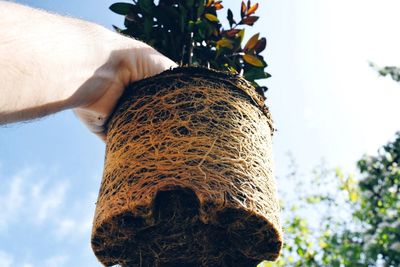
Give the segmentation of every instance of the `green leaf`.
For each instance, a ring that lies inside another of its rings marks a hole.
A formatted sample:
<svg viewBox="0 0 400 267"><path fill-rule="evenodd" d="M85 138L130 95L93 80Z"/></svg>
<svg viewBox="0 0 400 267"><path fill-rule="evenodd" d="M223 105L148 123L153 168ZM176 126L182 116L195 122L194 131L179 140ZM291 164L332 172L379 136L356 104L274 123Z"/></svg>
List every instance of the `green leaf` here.
<svg viewBox="0 0 400 267"><path fill-rule="evenodd" d="M264 67L265 65L262 60L255 56L247 54L243 55L243 60L249 64L257 67Z"/></svg>
<svg viewBox="0 0 400 267"><path fill-rule="evenodd" d="M249 81L254 81L258 79L262 79L263 78L262 73L260 74L257 72L252 71L254 70L249 70L251 71L244 72L244 77Z"/></svg>
<svg viewBox="0 0 400 267"><path fill-rule="evenodd" d="M116 32L121 33L122 29L115 25L112 25L112 26Z"/></svg>
<svg viewBox="0 0 400 267"><path fill-rule="evenodd" d="M153 0L139 0L138 3L139 6L144 13L146 13L151 14L154 4Z"/></svg>
<svg viewBox="0 0 400 267"><path fill-rule="evenodd" d="M218 17L212 14L208 13L207 13L204 15L206 19L213 22L217 22L219 21Z"/></svg>
<svg viewBox="0 0 400 267"><path fill-rule="evenodd" d="M321 197L316 195L313 195L308 197L307 196L306 200L309 204L313 204L321 202L322 198L321 200Z"/></svg>
<svg viewBox="0 0 400 267"><path fill-rule="evenodd" d="M233 48L233 45L231 41L225 38L223 38L218 41L217 42L217 48L219 47L223 47L231 49Z"/></svg>
<svg viewBox="0 0 400 267"><path fill-rule="evenodd" d="M202 17L204 13L205 7L204 3L199 3L199 5L197 11L197 16L198 18Z"/></svg>
<svg viewBox="0 0 400 267"><path fill-rule="evenodd" d="M232 28L233 24L237 24L236 23L233 17L233 13L232 13L231 9L228 9L227 14L227 19L230 25L230 28Z"/></svg>
<svg viewBox="0 0 400 267"><path fill-rule="evenodd" d="M244 72L244 76L247 80L252 81L260 79L265 79L270 77L272 76L268 73L264 72L265 71L261 68L255 67L249 69Z"/></svg>
<svg viewBox="0 0 400 267"><path fill-rule="evenodd" d="M196 1L193 0L186 0L184 4L185 4L186 7L191 8L194 6L194 2Z"/></svg>
<svg viewBox="0 0 400 267"><path fill-rule="evenodd" d="M185 29L185 25L187 21L187 9L183 6L179 6L179 26L181 33L182 33L186 32L184 31Z"/></svg>
<svg viewBox="0 0 400 267"><path fill-rule="evenodd" d="M144 25L144 31L145 35L149 36L151 32L153 24L153 23L152 19L151 19L147 17L145 17L143 27Z"/></svg>
<svg viewBox="0 0 400 267"><path fill-rule="evenodd" d="M110 6L109 9L115 13L122 15L126 15L130 12L131 8L135 5L129 3L125 3L119 2L120 3L115 3Z"/></svg>
<svg viewBox="0 0 400 267"><path fill-rule="evenodd" d="M241 29L239 33L238 32L238 36L241 44L241 41L242 43L245 33L245 29Z"/></svg>
<svg viewBox="0 0 400 267"><path fill-rule="evenodd" d="M357 201L359 197L357 191L353 190L350 192L349 193L349 198L351 202L357 202Z"/></svg>
<svg viewBox="0 0 400 267"><path fill-rule="evenodd" d="M153 12L158 21L162 26L163 24L163 28L162 30L167 32L168 30L172 30L176 28L177 27L176 23L178 16L179 18L179 13L177 9L170 6L157 6L157 7L153 9ZM175 19L170 19L173 18Z"/></svg>
<svg viewBox="0 0 400 267"><path fill-rule="evenodd" d="M190 20L188 22L188 28L189 32L192 32L194 29L195 24L194 21Z"/></svg>

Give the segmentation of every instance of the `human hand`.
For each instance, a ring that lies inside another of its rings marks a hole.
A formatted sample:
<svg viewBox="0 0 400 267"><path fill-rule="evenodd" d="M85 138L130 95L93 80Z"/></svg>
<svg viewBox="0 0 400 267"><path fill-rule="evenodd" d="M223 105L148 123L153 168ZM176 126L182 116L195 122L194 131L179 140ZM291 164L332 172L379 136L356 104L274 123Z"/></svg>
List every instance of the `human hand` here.
<svg viewBox="0 0 400 267"><path fill-rule="evenodd" d="M0 125L39 118L67 109L74 109L79 118L87 125L90 130L105 140L104 125L109 117L123 91L131 82L160 73L176 64L149 46L143 43L116 33L94 23L54 14L6 1L0 1L0 61L4 66L0 68ZM30 34L20 34L26 31Z"/></svg>
<svg viewBox="0 0 400 267"><path fill-rule="evenodd" d="M111 52L110 56L106 63L96 70L93 76L79 88L73 97L80 103L74 110L76 114L87 127L104 141L106 137L105 132L105 124L110 116L125 88L131 83L138 80L155 75L165 70L176 66L176 63L167 58L151 47L139 41L127 38L128 37L118 36L123 40L115 40L119 42L118 49Z"/></svg>

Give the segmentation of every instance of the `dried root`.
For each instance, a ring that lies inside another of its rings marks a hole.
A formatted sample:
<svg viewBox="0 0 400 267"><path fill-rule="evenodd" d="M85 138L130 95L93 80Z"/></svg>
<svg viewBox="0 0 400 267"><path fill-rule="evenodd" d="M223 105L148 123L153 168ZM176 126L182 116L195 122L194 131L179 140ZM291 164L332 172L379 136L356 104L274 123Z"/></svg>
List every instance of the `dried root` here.
<svg viewBox="0 0 400 267"><path fill-rule="evenodd" d="M168 71L154 77L137 82L127 89L108 125L107 146L104 175L98 199L92 237L92 247L99 260L106 266L117 264L124 266L254 266L263 259L273 260L278 257L282 243L279 209L272 170L271 139L273 128L269 112L263 103L264 99L242 78L206 69L192 68L181 68Z"/></svg>

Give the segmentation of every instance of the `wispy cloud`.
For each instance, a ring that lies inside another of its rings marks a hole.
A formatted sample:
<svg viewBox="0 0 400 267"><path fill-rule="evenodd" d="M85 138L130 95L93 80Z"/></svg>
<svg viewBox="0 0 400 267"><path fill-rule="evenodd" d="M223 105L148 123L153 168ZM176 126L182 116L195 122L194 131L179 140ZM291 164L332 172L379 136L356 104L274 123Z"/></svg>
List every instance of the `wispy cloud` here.
<svg viewBox="0 0 400 267"><path fill-rule="evenodd" d="M73 179L68 179L60 175L59 171L40 168L25 168L11 174L4 171L4 166L0 168L0 240L5 241L0 243L0 267L12 267L16 266L29 267L43 266L48 267L56 267L71 266L70 259L74 256L74 261L78 261L80 266L97 266L95 258L89 247L90 234L97 193L93 192L80 195L74 194ZM20 244L16 245L13 240L19 240ZM5 245L10 242L11 246Z"/></svg>
<svg viewBox="0 0 400 267"><path fill-rule="evenodd" d="M12 256L6 252L1 250L0 251L0 266L5 267L12 267L13 261L14 261Z"/></svg>
<svg viewBox="0 0 400 267"><path fill-rule="evenodd" d="M68 188L68 182L64 181L57 184L51 187L46 187L46 181L41 181L40 185L36 185L32 188L31 192L31 196L34 204L33 208L36 212L34 218L37 223L41 223L46 220L47 220L50 215L57 213L57 209L63 204L65 200L65 196Z"/></svg>
<svg viewBox="0 0 400 267"><path fill-rule="evenodd" d="M0 210L2 211L0 217L0 233L5 230L6 230L8 226L12 221L17 219L20 209L23 205L24 199L22 184L23 177L26 176L26 172L25 172L12 176L8 183L6 178L0 175L0 179L3 185L0 189L2 189L0 192Z"/></svg>
<svg viewBox="0 0 400 267"><path fill-rule="evenodd" d="M54 183L48 183L49 179L44 175L37 172L32 169L27 168L8 178L0 175L0 179L3 185L0 191L0 210L2 211L0 217L0 234L7 230L11 224L20 221L26 222L27 220L36 224L40 224L48 220L50 216L55 215L60 207L64 202L69 185L68 181L62 181Z"/></svg>
<svg viewBox="0 0 400 267"><path fill-rule="evenodd" d="M54 236L57 240L69 240L78 239L82 240L82 238L89 239L93 221L95 202L97 197L96 193L92 192L92 193L80 198L69 204L68 208L68 212L61 214L56 221L52 232Z"/></svg>
<svg viewBox="0 0 400 267"><path fill-rule="evenodd" d="M60 267L67 266L67 263L69 259L69 257L65 255L59 255L52 257L45 260L44 262L44 266L47 267Z"/></svg>
<svg viewBox="0 0 400 267"><path fill-rule="evenodd" d="M48 267L57 267L70 266L68 265L67 264L70 258L66 255L58 255L47 258L35 265L32 263L27 263L27 262L20 264L16 264L16 260L14 260L14 256L4 251L0 250L0 266L3 267L13 267L17 266L26 267L37 267L41 266Z"/></svg>

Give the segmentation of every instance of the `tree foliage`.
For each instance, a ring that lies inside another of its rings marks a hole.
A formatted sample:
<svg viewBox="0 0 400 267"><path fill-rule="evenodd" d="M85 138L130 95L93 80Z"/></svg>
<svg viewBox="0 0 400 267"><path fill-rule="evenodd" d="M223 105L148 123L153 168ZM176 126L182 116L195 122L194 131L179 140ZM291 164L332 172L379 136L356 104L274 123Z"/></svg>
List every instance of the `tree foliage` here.
<svg viewBox="0 0 400 267"><path fill-rule="evenodd" d="M390 66L380 67L375 64L371 62L370 65L373 68L382 76L386 76L389 75L395 81L400 82L400 67L392 66Z"/></svg>
<svg viewBox="0 0 400 267"><path fill-rule="evenodd" d="M285 208L286 214L290 214L286 222L286 242L281 258L275 263L262 262L259 267L287 266L373 266L396 267L400 265L400 131L394 140L381 148L376 156L366 156L357 162L358 173L357 177L350 175L346 176L339 170L333 173L321 168L314 175L313 181L309 184L300 181L296 187L300 195L293 204Z"/></svg>

